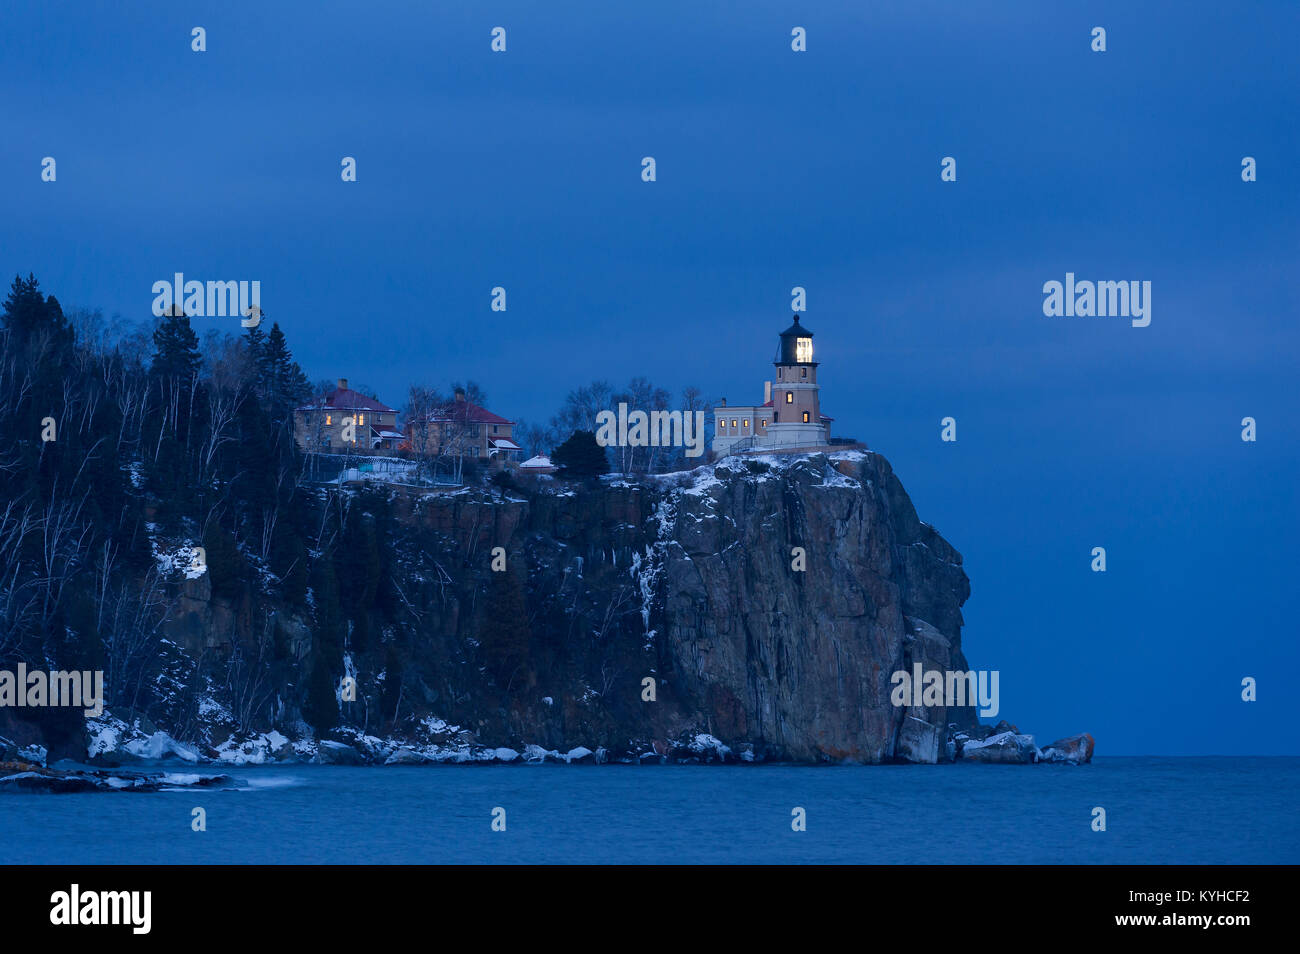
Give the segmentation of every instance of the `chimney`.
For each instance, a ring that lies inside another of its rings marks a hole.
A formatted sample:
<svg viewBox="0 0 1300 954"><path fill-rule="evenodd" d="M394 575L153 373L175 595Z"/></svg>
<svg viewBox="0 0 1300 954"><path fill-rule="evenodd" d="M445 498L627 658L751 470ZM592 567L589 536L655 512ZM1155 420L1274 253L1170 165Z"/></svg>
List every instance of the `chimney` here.
<svg viewBox="0 0 1300 954"><path fill-rule="evenodd" d="M766 381L764 391L764 404L771 402L772 398L772 381Z"/></svg>
<svg viewBox="0 0 1300 954"><path fill-rule="evenodd" d="M721 406L725 407L726 405L727 407L727 400L724 396L721 399Z"/></svg>
<svg viewBox="0 0 1300 954"><path fill-rule="evenodd" d="M456 388L454 392L454 397L457 402L464 402L466 399L466 391L462 388Z"/></svg>
<svg viewBox="0 0 1300 954"><path fill-rule="evenodd" d="M338 378L338 390L348 390L348 378Z"/></svg>

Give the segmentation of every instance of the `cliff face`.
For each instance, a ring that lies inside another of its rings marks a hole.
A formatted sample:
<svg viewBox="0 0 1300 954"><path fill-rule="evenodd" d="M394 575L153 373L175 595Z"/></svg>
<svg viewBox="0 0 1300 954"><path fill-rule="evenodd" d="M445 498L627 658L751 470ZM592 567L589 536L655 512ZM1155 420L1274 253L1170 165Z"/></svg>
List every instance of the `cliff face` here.
<svg viewBox="0 0 1300 954"><path fill-rule="evenodd" d="M504 757L503 750L567 753L581 746L609 759L688 757L826 761L943 760L948 726L975 727L974 711L892 706L890 675L921 661L926 670L968 669L961 650L961 606L970 592L959 554L918 516L887 461L873 453L847 452L788 458L733 458L686 473L581 486L555 482L419 497L381 486L361 492L323 492L339 528L341 621L319 591L290 606L268 574L216 596L208 577L172 582L176 595L155 670L131 712L113 710L115 747L91 731L91 752L112 759L133 736L137 753L158 751L162 732L203 755L279 758L341 752L298 739L329 736L371 757L403 761ZM356 680L355 702L336 691L345 676Z"/></svg>
<svg viewBox="0 0 1300 954"><path fill-rule="evenodd" d="M683 693L720 738L751 741L773 756L797 760L879 761L896 758L932 763L939 759L950 721L965 726L974 722L972 710L904 709L890 704L891 674L921 661L926 669L967 669L960 647L961 606L970 593L959 554L929 526L922 524L888 462L876 454L845 454L833 459L820 454L783 463L776 459L728 459L690 488L669 493L659 506L664 526L656 544L663 571L655 597L662 600L661 637Z"/></svg>

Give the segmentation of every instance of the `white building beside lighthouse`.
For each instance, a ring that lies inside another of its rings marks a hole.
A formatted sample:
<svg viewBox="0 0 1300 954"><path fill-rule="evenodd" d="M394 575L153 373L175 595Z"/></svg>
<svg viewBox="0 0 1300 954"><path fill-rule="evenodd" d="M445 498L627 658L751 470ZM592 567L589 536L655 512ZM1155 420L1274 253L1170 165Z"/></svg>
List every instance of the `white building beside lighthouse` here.
<svg viewBox="0 0 1300 954"><path fill-rule="evenodd" d="M715 457L746 451L760 452L782 450L815 449L829 444L831 419L821 413L817 375L818 363L813 360L813 333L802 325L796 313L792 325L781 334L774 362L775 379L764 382L764 403L760 405L728 405L725 399L714 410L714 434L712 450Z"/></svg>

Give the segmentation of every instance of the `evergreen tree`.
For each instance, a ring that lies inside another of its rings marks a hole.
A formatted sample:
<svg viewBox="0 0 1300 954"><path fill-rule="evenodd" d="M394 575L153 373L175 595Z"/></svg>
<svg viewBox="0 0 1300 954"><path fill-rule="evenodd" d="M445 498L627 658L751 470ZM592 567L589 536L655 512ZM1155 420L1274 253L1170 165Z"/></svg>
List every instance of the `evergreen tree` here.
<svg viewBox="0 0 1300 954"><path fill-rule="evenodd" d="M197 511L202 489L196 486L197 456L207 429L205 395L198 379L202 363L197 337L187 316L178 308L161 320L153 334L155 349L150 368L152 407L143 431L146 484L158 502L159 521L167 532L179 532L183 520Z"/></svg>
<svg viewBox="0 0 1300 954"><path fill-rule="evenodd" d="M0 470L0 502L42 521L39 531L19 535L0 557L0 655L47 661L62 668L80 668L78 661L100 657L93 587L106 552L122 553L112 535L125 515L123 481L114 439L121 416L97 350L77 346L76 335L56 297L43 295L34 276L16 277L0 309L0 444L6 451Z"/></svg>
<svg viewBox="0 0 1300 954"><path fill-rule="evenodd" d="M3 323L10 336L10 347L24 349L36 339L47 335L53 351L62 352L73 344L74 334L57 301L52 295L48 299L39 291L39 283L31 273L26 280L16 275L4 304Z"/></svg>
<svg viewBox="0 0 1300 954"><path fill-rule="evenodd" d="M174 313L163 318L153 334L155 349L150 372L156 377L169 378L188 384L196 379L201 363L198 338L193 330L188 316L176 308Z"/></svg>
<svg viewBox="0 0 1300 954"><path fill-rule="evenodd" d="M36 278L30 275L26 280L16 276L0 311L0 340L6 370L0 370L0 443L11 457L0 470L0 500L14 500L30 492L41 505L56 503L55 497L82 498L82 513L96 537L107 532L121 514L123 482L113 443L104 436L117 433L121 414L105 378L88 358L93 352L78 350L75 333L55 296L43 296ZM54 440L45 441L47 418L54 421Z"/></svg>
<svg viewBox="0 0 1300 954"><path fill-rule="evenodd" d="M266 334L259 325L247 328L244 341L247 358L247 369L246 376L247 384L260 401L265 399L265 392L262 369L265 361Z"/></svg>
<svg viewBox="0 0 1300 954"><path fill-rule="evenodd" d="M560 476L575 479L585 479L599 476L608 473L610 468L605 449L599 444L594 433L590 431L577 430L562 444L555 450L552 456L553 463L558 467Z"/></svg>
<svg viewBox="0 0 1300 954"><path fill-rule="evenodd" d="M307 396L309 386L306 376L291 354L284 334L277 323L272 325L261 353L261 374L268 411L274 424L280 424L291 419L293 407Z"/></svg>

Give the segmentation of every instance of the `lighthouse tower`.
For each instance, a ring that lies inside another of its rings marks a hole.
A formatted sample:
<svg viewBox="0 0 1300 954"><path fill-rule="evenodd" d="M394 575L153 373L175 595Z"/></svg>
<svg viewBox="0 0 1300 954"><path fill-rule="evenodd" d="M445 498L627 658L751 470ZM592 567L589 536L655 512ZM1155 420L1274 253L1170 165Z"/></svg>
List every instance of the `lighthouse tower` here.
<svg viewBox="0 0 1300 954"><path fill-rule="evenodd" d="M813 332L800 324L799 316L795 313L792 325L781 334L774 364L776 377L772 384L772 422L765 428L770 446L798 446L827 444L828 439L821 413L817 376L818 362L813 360Z"/></svg>
<svg viewBox="0 0 1300 954"><path fill-rule="evenodd" d="M712 450L715 457L733 453L805 450L829 444L831 419L821 413L817 375L818 363L813 360L813 333L801 325L796 313L792 325L779 336L778 348L774 362L775 380L764 381L764 404L728 405L725 399L714 410L714 435Z"/></svg>

